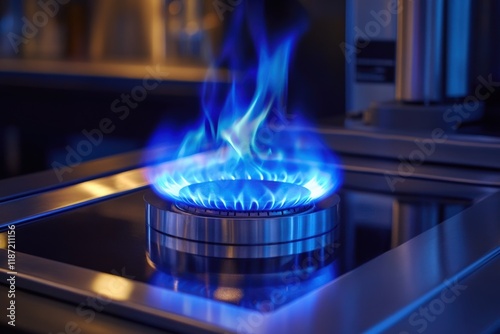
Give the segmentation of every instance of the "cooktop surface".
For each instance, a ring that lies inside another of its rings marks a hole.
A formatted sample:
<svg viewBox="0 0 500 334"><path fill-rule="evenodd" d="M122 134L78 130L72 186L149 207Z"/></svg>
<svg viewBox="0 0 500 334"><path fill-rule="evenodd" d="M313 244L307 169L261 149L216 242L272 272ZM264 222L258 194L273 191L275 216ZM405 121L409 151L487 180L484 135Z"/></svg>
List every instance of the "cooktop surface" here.
<svg viewBox="0 0 500 334"><path fill-rule="evenodd" d="M271 262L263 259L222 261L216 258L199 256L213 270L191 270L189 262L181 256L166 264L163 269L170 266L172 270L157 270L147 255L149 231L146 227L144 195L149 189L140 189L128 194L84 206L18 226L16 230L16 251L100 272L112 274L166 289L212 299L260 311L271 311L333 280L363 263L391 249L391 230L395 200L393 196L347 189L339 191L338 225L332 233L335 237L321 256L316 252L273 258ZM443 220L448 216L466 207L465 202L452 201L448 204L425 203L418 199L413 205L413 217L426 213L427 218L433 215L432 210L437 215L434 219ZM2 237L7 238L5 231ZM266 266L272 267L269 271Z"/></svg>

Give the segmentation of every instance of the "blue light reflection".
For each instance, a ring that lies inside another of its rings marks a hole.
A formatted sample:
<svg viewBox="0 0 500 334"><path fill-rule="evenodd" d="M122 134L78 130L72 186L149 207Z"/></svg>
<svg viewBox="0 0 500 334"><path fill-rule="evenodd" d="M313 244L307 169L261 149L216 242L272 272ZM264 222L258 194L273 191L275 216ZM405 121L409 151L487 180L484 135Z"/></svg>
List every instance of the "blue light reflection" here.
<svg viewBox="0 0 500 334"><path fill-rule="evenodd" d="M212 274L177 277L159 270L154 273L149 282L154 286L209 299L215 300L262 312L270 312L334 280L339 275L338 260L318 270L295 270L285 271L272 277L268 275L233 275Z"/></svg>

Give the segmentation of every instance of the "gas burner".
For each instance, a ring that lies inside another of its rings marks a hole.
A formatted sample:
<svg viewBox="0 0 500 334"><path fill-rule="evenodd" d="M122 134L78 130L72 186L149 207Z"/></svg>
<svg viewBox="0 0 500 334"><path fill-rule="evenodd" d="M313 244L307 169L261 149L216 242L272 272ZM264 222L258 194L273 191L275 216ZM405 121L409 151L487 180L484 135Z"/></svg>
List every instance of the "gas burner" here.
<svg viewBox="0 0 500 334"><path fill-rule="evenodd" d="M313 237L326 233L334 228L337 222L336 211L339 200L337 195L332 195L319 202L306 207L299 207L297 213L292 213L293 209L285 209L278 214L274 211L257 211L229 214L229 212L186 206L181 203L174 203L160 197L151 191L145 194L147 225L157 231L175 237L198 242L203 242L236 245L255 245L290 242Z"/></svg>
<svg viewBox="0 0 500 334"><path fill-rule="evenodd" d="M261 215L268 216L276 215L280 216L285 215L292 214L304 211L311 207L308 203L311 199L311 192L306 188L299 185L284 182L264 180L245 179L241 180L225 180L211 181L192 184L183 188L179 192L179 197L178 206L188 212L200 214L207 214L211 216L257 216Z"/></svg>
<svg viewBox="0 0 500 334"><path fill-rule="evenodd" d="M188 213L198 214L203 216L224 217L264 217L285 216L302 212L306 211L312 208L312 205L305 205L300 207L296 207L279 210L271 210L239 211L221 210L207 209L202 207L192 206L188 205L184 203L176 203L176 205L179 209Z"/></svg>
<svg viewBox="0 0 500 334"><path fill-rule="evenodd" d="M310 199L310 191L304 187L288 183L274 181L258 180L220 180L193 184L180 190L181 201L176 202L176 206L184 212L205 216L222 217L263 217L286 216L307 211L314 206L307 203ZM205 206L200 206L192 198L205 198ZM239 193L239 196L235 198L232 194Z"/></svg>
<svg viewBox="0 0 500 334"><path fill-rule="evenodd" d="M217 210L168 201L149 190L145 195L148 244L148 256L151 264L160 269L178 274L182 271L200 272L209 271L224 271L229 268L231 273L242 273L252 267L252 272L258 272L260 267L264 273L283 271L283 264L309 258L313 252L318 253L324 252L326 248L331 249L336 242L337 232L337 212L339 197L334 194L318 202L276 210L242 211ZM215 185L202 184L196 187L201 191L205 191ZM258 182L249 182L245 185L256 185ZM328 262L332 261L334 257L330 255ZM230 188L240 183L229 184ZM291 185L289 189L300 189ZM275 185L271 181L266 186Z"/></svg>

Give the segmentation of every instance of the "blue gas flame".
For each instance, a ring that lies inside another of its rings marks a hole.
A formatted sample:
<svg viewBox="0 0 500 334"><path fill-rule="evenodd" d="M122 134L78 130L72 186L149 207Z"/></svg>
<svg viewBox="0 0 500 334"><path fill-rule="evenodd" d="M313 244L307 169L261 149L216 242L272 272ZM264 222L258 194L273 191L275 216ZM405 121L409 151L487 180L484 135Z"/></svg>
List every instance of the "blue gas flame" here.
<svg viewBox="0 0 500 334"><path fill-rule="evenodd" d="M218 62L214 64L214 69L221 64L229 65L232 70L230 85L222 85L216 71L210 69L202 91L202 104L204 116L198 127L186 134L173 159L169 158L162 152L151 150L149 154L157 164L148 169L147 176L154 190L160 195L168 199L209 209L249 211L258 210L278 210L311 203L335 191L340 185L340 172L335 156L328 150L320 139L310 131L304 130L309 126L297 116L290 122L284 115L290 56L298 36L304 28L304 24L295 24L284 33L271 35L266 29L262 1L252 1L252 6L242 6L241 10L234 11L233 24ZM254 64L248 66L246 58L237 52L243 24L247 22L255 47L256 55ZM173 136L172 132L161 127L153 137L151 146L169 143Z"/></svg>

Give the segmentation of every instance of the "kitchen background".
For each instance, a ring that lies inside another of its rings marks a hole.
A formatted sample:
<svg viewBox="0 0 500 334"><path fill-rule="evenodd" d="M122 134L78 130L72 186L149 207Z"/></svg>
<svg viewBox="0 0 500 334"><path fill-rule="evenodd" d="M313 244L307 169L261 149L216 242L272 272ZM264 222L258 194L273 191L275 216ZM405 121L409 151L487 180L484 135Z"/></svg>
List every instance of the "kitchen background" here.
<svg viewBox="0 0 500 334"><path fill-rule="evenodd" d="M232 15L244 5L242 1L212 0L42 0L0 1L0 109L0 179L52 168L54 162L66 165L144 147L150 135L160 121L167 121L176 129L196 122L200 115L199 91L208 67L219 51ZM345 24L345 5L343 1L307 0L290 5L293 1L268 1L269 11L276 13L285 12L293 8L309 18L309 28L301 37L292 60L288 99L289 110L299 110L313 120L344 114L345 108L345 76L344 55L338 46L344 40ZM86 151L77 145L86 139L85 133L94 133L96 145ZM110 120L102 139L96 131L104 118ZM239 47L249 47L248 36L243 35ZM71 151L79 148L82 154L72 158ZM159 80L143 81L152 76Z"/></svg>
<svg viewBox="0 0 500 334"><path fill-rule="evenodd" d="M0 179L71 164L145 147L151 133L161 121L166 121L174 128L184 128L195 123L200 115L199 93L209 65L216 59L235 13L244 7L244 0L2 0L0 5ZM377 13L386 10L394 0L292 0L266 1L271 24L280 25L280 19L298 15L308 18L308 29L301 35L291 61L287 103L288 113L299 111L312 122L324 126L343 126L345 119L359 120L362 111L375 101L394 100L396 19L387 24L376 21ZM493 0L477 0L463 12L449 13L451 18L463 17L467 41L465 52L450 51L448 43L444 51L454 59L466 58L466 83L471 93L477 85L479 77L500 81L500 49L499 45L500 25L497 21L500 3ZM487 100L483 119L459 129L459 133L498 137L500 130L500 94L497 88ZM250 37L243 32L235 48L251 51ZM368 47L361 47L370 23L377 23L380 30L377 34L370 33ZM81 145L90 136L94 141L90 148ZM382 60L391 64L387 69L376 64ZM385 73L383 80L373 79L381 71Z"/></svg>

